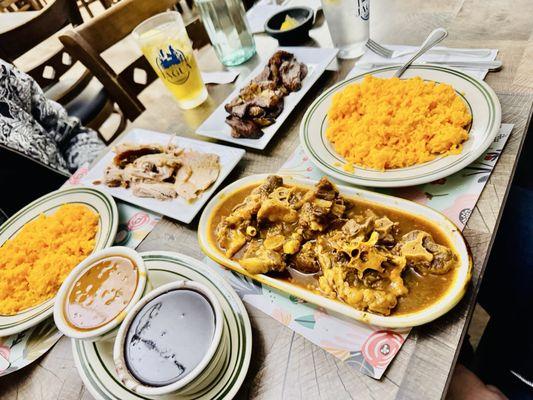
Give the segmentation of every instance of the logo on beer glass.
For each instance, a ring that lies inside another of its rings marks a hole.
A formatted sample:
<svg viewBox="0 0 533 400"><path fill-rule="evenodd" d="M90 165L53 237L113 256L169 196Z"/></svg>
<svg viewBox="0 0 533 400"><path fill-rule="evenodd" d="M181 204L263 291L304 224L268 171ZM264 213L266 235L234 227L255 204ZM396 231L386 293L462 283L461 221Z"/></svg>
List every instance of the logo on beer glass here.
<svg viewBox="0 0 533 400"><path fill-rule="evenodd" d="M184 84L188 79L190 74L191 66L183 52L172 47L170 44L166 52L161 48L157 56L157 64L163 76L170 82L179 85Z"/></svg>
<svg viewBox="0 0 533 400"><path fill-rule="evenodd" d="M357 0L359 15L361 18L361 19L365 20L365 21L369 19L369 0Z"/></svg>

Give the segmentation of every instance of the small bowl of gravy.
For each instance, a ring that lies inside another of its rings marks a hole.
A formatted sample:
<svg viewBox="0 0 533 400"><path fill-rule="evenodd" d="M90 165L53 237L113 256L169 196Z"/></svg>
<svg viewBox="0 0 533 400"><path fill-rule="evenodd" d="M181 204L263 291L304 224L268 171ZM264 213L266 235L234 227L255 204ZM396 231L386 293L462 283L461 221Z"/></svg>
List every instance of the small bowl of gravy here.
<svg viewBox="0 0 533 400"><path fill-rule="evenodd" d="M140 395L153 396L169 394L191 395L198 392L211 383L221 370L224 364L226 351L226 341L223 336L223 312L216 296L206 285L192 281L175 281L153 290L140 300L126 317L120 327L114 344L113 357L118 376L126 388Z"/></svg>
<svg viewBox="0 0 533 400"><path fill-rule="evenodd" d="M124 319L127 314L142 297L148 289L147 274L142 257L133 249L118 246L101 250L88 257L72 270L60 287L54 306L54 320L56 325L62 333L71 338L94 341L111 339L116 335L118 326Z"/></svg>

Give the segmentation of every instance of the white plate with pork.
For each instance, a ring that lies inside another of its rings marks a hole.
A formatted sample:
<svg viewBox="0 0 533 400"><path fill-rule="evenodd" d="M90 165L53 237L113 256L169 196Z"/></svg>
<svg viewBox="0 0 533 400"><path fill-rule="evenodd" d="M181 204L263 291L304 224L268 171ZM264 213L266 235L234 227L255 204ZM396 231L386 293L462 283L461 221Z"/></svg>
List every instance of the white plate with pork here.
<svg viewBox="0 0 533 400"><path fill-rule="evenodd" d="M216 189L229 174L245 154L244 150L178 136L141 129L133 129L124 136L96 163L82 180L81 184L103 190L114 197L189 224Z"/></svg>
<svg viewBox="0 0 533 400"><path fill-rule="evenodd" d="M260 64L224 101L204 122L195 132L200 135L260 150L264 149L289 115L337 55L338 49L299 47L284 47L277 50L291 54L293 57L282 57L276 73L266 70L270 66L269 62L277 52ZM239 101L240 96L253 79L259 83L252 89L246 91L245 98ZM232 121L229 125L226 120L229 116ZM277 101L275 97L280 97L282 101Z"/></svg>

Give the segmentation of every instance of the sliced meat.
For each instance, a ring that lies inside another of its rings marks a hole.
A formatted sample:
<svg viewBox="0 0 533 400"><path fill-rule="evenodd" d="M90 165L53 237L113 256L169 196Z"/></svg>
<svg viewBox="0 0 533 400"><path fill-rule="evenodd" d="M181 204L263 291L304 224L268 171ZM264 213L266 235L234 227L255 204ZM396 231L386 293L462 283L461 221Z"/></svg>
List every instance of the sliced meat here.
<svg viewBox="0 0 533 400"><path fill-rule="evenodd" d="M253 99L249 100L250 105L259 107L265 109L269 109L277 106L280 101L283 101L283 97L278 94L275 90L269 89L264 89L259 92Z"/></svg>
<svg viewBox="0 0 533 400"><path fill-rule="evenodd" d="M280 69L281 80L283 85L288 91L292 92L300 90L302 83L303 78L307 75L307 68L293 58L289 61L285 61L281 64Z"/></svg>
<svg viewBox="0 0 533 400"><path fill-rule="evenodd" d="M262 108L258 106L250 106L247 111L247 115L251 117L256 118L263 117L266 113L266 111Z"/></svg>
<svg viewBox="0 0 533 400"><path fill-rule="evenodd" d="M177 197L177 193L174 189L174 185L170 183L155 183L139 182L137 183L133 183L131 187L134 195L140 197L154 198L160 200L168 200L173 199Z"/></svg>
<svg viewBox="0 0 533 400"><path fill-rule="evenodd" d="M197 189L192 183L188 182L186 182L179 184L175 185L175 189L178 194L179 197L183 198L188 201L192 201L198 197L197 190Z"/></svg>
<svg viewBox="0 0 533 400"><path fill-rule="evenodd" d="M152 154L139 157L131 164L133 168L131 172L133 176L150 180L159 181L165 181L171 178L174 174L175 170L180 164L180 160L176 157L172 155L164 153L160 153L156 154Z"/></svg>
<svg viewBox="0 0 533 400"><path fill-rule="evenodd" d="M247 102L233 106L229 112L232 115L239 118L244 118L247 114L247 112L250 106L250 102Z"/></svg>
<svg viewBox="0 0 533 400"><path fill-rule="evenodd" d="M171 179L176 168L167 166L155 167L148 169L143 168L145 167L136 166L132 164L128 164L123 170L123 180L126 182L164 182Z"/></svg>
<svg viewBox="0 0 533 400"><path fill-rule="evenodd" d="M114 164L122 168L136 159L142 156L150 154L160 153L164 152L164 147L158 144L142 144L122 143L113 148L116 154L113 160Z"/></svg>
<svg viewBox="0 0 533 400"><path fill-rule="evenodd" d="M111 187L123 186L127 188L131 187L133 195L140 197L148 197L163 200L171 199L179 196L191 200L199 196L201 192L207 189L218 177L220 168L218 155L187 150L171 144L165 146L157 144L126 144L118 145L115 149L117 153L112 164L107 167L104 173L104 183Z"/></svg>
<svg viewBox="0 0 533 400"><path fill-rule="evenodd" d="M182 164L176 174L175 180L175 184L178 185L184 183L188 180L192 173L192 170L190 166L186 164Z"/></svg>
<svg viewBox="0 0 533 400"><path fill-rule="evenodd" d="M270 70L270 79L274 81L279 84L281 84L281 80L280 67L284 61L288 61L294 58L293 54L282 50L278 50L269 60L268 66Z"/></svg>
<svg viewBox="0 0 533 400"><path fill-rule="evenodd" d="M258 139L264 134L261 128L272 125L284 109L284 97L291 92L301 89L301 81L307 74L307 67L295 59L294 55L285 51L277 51L269 60L267 65L261 73L240 90L238 95L225 105L225 110L230 114L225 121L232 129L231 135L236 138L245 138Z"/></svg>
<svg viewBox="0 0 533 400"><path fill-rule="evenodd" d="M258 82L266 81L270 80L271 71L268 65L266 65L259 75L256 76L253 80L253 81Z"/></svg>
<svg viewBox="0 0 533 400"><path fill-rule="evenodd" d="M226 111L231 114L232 113L232 109L237 106L242 105L244 102L241 98L240 96L237 96L224 106Z"/></svg>
<svg viewBox="0 0 533 400"><path fill-rule="evenodd" d="M107 167L106 168L104 172L104 182L107 186L112 187L118 187L122 185L123 183L123 170L112 164Z"/></svg>
<svg viewBox="0 0 533 400"><path fill-rule="evenodd" d="M268 110L266 113L266 117L271 118L276 118L280 115L284 108L284 102L282 101L280 101L276 106L269 109Z"/></svg>
<svg viewBox="0 0 533 400"><path fill-rule="evenodd" d="M183 154L184 149L178 146L170 144L165 149L165 153L175 157L179 156L182 152Z"/></svg>
<svg viewBox="0 0 533 400"><path fill-rule="evenodd" d="M176 176L175 189L179 196L189 201L195 199L199 193L205 190L215 182L218 177L220 170L219 158L218 155L201 153L194 151L186 151L180 157L180 161L183 165L178 172Z"/></svg>
<svg viewBox="0 0 533 400"><path fill-rule="evenodd" d="M183 153L180 157L181 162L191 168L192 173L187 181L191 183L197 188L197 191L204 191L214 183L218 177L220 170L219 155L208 153L202 153L193 151Z"/></svg>
<svg viewBox="0 0 533 400"><path fill-rule="evenodd" d="M269 126L275 123L275 119L274 118L264 117L260 117L258 118L253 118L252 121L258 126L262 128L265 127Z"/></svg>
<svg viewBox="0 0 533 400"><path fill-rule="evenodd" d="M234 116L228 116L225 121L232 129L232 137L239 138L246 138L255 139L259 138L263 135L263 131L252 121L248 120L244 120Z"/></svg>

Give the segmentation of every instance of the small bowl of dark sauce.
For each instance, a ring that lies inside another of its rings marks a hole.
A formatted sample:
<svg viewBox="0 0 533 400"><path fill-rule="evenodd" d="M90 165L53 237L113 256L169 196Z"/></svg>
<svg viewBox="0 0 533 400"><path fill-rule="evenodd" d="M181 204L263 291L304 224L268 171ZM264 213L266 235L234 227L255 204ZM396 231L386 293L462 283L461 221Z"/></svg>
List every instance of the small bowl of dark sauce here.
<svg viewBox="0 0 533 400"><path fill-rule="evenodd" d="M116 370L121 381L128 389L140 395L154 396L172 393L191 394L198 392L210 383L224 363L226 348L223 338L223 313L215 294L206 286L200 283L191 281L177 281L162 286L154 290L140 300L123 321L116 338L113 353Z"/></svg>
<svg viewBox="0 0 533 400"><path fill-rule="evenodd" d="M314 13L312 8L300 6L287 8L271 16L265 23L265 32L279 41L279 45L284 46L299 45L309 40L309 31L313 25Z"/></svg>

